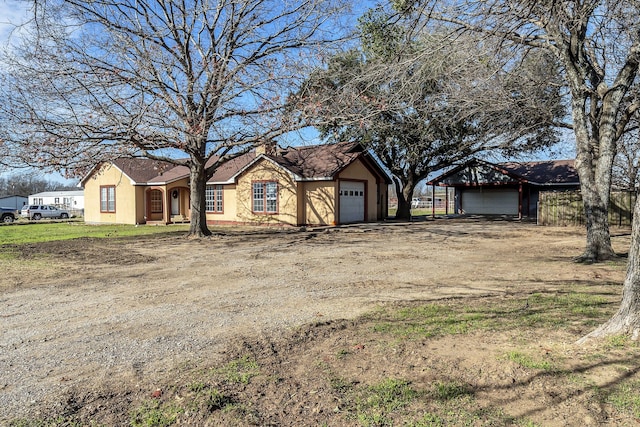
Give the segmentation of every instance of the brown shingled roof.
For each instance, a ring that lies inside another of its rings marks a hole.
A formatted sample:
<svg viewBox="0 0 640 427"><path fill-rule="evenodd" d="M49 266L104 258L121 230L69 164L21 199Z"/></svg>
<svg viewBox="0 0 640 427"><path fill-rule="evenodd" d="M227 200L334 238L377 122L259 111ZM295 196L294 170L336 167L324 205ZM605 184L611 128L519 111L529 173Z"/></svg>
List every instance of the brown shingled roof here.
<svg viewBox="0 0 640 427"><path fill-rule="evenodd" d="M360 156L364 150L359 143L338 143L299 147L292 147L285 149L279 149L273 154L263 155L288 170L301 179L331 179ZM184 166L177 166L169 163L149 159L131 158L121 158L112 162L137 184L152 183L163 183L172 182L189 176L189 169ZM232 181L236 176L255 161L258 156L254 150L241 155L221 165L207 182L212 183L224 183ZM213 163L218 158L212 158L208 164Z"/></svg>
<svg viewBox="0 0 640 427"><path fill-rule="evenodd" d="M256 158L256 151L251 151L224 163L216 169L213 176L207 181L210 183L220 183L229 182L238 172L242 170ZM213 163L217 159L213 158L209 163Z"/></svg>
<svg viewBox="0 0 640 427"><path fill-rule="evenodd" d="M359 144L355 143L338 143L336 144L327 144L303 147L298 147L286 149L281 151L274 156L269 157L298 176L304 179L323 179L332 178L339 172L360 156L363 150Z"/></svg>
<svg viewBox="0 0 640 427"><path fill-rule="evenodd" d="M150 181L162 174L176 167L175 165L165 162L155 160L139 158L121 158L114 161L112 163L121 170L136 183L145 183Z"/></svg>
<svg viewBox="0 0 640 427"><path fill-rule="evenodd" d="M531 183L540 184L573 184L579 182L578 174L574 166L574 160L556 160L554 161L520 162L508 162L499 164L499 166L523 178Z"/></svg>

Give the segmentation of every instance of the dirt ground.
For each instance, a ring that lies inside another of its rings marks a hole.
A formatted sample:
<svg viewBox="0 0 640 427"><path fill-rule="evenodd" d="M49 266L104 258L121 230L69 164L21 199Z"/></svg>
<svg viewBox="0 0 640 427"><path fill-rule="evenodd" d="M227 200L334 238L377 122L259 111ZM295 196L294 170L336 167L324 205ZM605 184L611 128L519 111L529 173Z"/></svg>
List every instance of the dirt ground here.
<svg viewBox="0 0 640 427"><path fill-rule="evenodd" d="M615 311L625 270L624 261L585 266L571 262L584 246L583 230L571 228L548 228L526 223L469 219L425 221L406 224L374 224L318 230L222 228L212 238L192 242L178 234L127 239L85 239L2 248L17 252L20 262L6 262L0 281L0 424L35 419L74 419L80 424L125 425L132 423L132 412L151 401L190 407L183 402L213 382L202 380L203 373L248 355L257 362L260 375L224 389L228 401L242 402L243 411L222 411L210 402L207 418L193 408L177 412L176 425L446 425L427 421L427 398L416 404L410 423L405 412L395 411L385 422L371 422L346 413L347 397L342 391L389 378L404 378L420 390L453 378L473 389L474 407L483 408L469 425L636 425L635 415L614 408L596 395L619 381L637 378L640 365L636 345L609 348L600 343L578 346L573 343L594 326L586 323L558 329L512 328L407 340L381 338L370 317L359 317L380 307L400 307L437 301L447 305L488 305L514 301L528 305L533 294L555 295L567 293L572 286L606 296L608 312ZM569 373L558 387L557 376L513 364L503 357L511 350L552 358ZM615 251L626 254L629 243L629 231L613 230ZM425 417L422 424L415 422L417 412ZM605 360L589 358L606 352Z"/></svg>

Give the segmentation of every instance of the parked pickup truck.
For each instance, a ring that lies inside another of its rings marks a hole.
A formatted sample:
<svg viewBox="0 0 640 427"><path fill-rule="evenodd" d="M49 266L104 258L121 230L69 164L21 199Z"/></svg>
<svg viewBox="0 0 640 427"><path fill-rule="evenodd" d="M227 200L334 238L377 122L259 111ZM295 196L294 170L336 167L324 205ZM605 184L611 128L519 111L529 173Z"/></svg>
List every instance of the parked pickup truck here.
<svg viewBox="0 0 640 427"><path fill-rule="evenodd" d="M16 209L0 207L0 221L4 223L13 223L16 218Z"/></svg>

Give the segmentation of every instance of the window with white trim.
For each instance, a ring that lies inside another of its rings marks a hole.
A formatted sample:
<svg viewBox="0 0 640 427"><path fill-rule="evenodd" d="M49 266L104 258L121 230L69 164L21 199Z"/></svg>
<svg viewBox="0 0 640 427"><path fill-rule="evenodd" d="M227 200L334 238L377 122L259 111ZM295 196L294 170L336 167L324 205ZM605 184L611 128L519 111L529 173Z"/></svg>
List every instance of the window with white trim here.
<svg viewBox="0 0 640 427"><path fill-rule="evenodd" d="M252 183L252 210L254 213L273 214L278 213L278 183L274 181L260 181Z"/></svg>
<svg viewBox="0 0 640 427"><path fill-rule="evenodd" d="M210 185L206 187L206 211L208 212L223 213L223 185L217 184L215 185Z"/></svg>

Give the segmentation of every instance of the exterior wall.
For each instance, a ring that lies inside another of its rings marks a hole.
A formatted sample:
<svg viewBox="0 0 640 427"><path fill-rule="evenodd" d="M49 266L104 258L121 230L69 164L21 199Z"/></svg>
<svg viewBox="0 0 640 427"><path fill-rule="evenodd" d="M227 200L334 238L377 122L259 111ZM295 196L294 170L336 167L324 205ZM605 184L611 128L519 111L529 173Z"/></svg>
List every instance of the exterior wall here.
<svg viewBox="0 0 640 427"><path fill-rule="evenodd" d="M295 225L299 225L298 212L298 207L297 184L291 174L267 160L263 159L242 175L238 180L236 190L236 221L243 223L247 223L273 225L280 225L284 224ZM257 181L274 181L278 183L278 202L277 213L271 214L257 214L252 211L252 184Z"/></svg>
<svg viewBox="0 0 640 427"><path fill-rule="evenodd" d="M233 223L237 221L238 203L237 193L235 184L227 184L223 186L223 212L221 213L207 212L206 217L208 223Z"/></svg>
<svg viewBox="0 0 640 427"><path fill-rule="evenodd" d="M117 168L109 164L105 164L88 179L85 182L84 188L85 194L85 222L92 223L101 223L134 224L144 222L144 206L143 199L144 189L133 185L128 177ZM100 190L101 186L115 186L115 213L102 213L100 210Z"/></svg>
<svg viewBox="0 0 640 427"><path fill-rule="evenodd" d="M382 180L378 185L378 198L377 202L378 210L378 220L383 220L387 218L389 213L389 187L387 183Z"/></svg>
<svg viewBox="0 0 640 427"><path fill-rule="evenodd" d="M134 211L135 219L134 224L142 224L146 222L146 207L144 202L145 192L145 187L139 186L133 186L134 195L130 201L135 203ZM116 188L116 203L118 203L118 188ZM116 204L116 213L118 208ZM98 201L99 204L99 198Z"/></svg>
<svg viewBox="0 0 640 427"><path fill-rule="evenodd" d="M301 223L308 225L332 225L336 224L336 181L313 181L309 182L300 183L299 189L301 197Z"/></svg>
<svg viewBox="0 0 640 427"><path fill-rule="evenodd" d="M378 205L381 201L379 193L384 191L380 187L387 187L383 183L379 184L377 183L377 179L365 165L358 159L339 174L339 180L367 181L365 188L365 221L375 221L382 218L378 215L382 213L382 206Z"/></svg>
<svg viewBox="0 0 640 427"><path fill-rule="evenodd" d="M10 196L6 197L0 198L0 207L9 208L18 210L22 209L22 207L28 203L28 198L21 196Z"/></svg>

